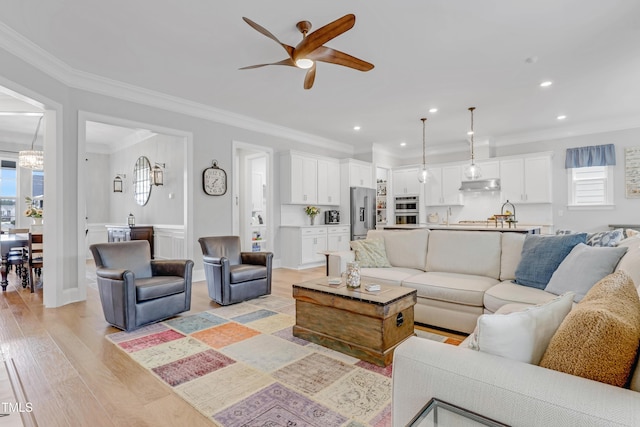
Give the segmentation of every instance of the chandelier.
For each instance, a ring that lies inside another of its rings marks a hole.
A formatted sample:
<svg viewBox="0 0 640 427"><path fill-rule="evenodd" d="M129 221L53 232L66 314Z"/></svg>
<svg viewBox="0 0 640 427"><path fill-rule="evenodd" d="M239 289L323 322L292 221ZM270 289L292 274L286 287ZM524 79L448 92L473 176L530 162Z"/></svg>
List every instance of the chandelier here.
<svg viewBox="0 0 640 427"><path fill-rule="evenodd" d="M473 113L476 107L468 107L471 114L471 129L469 133L470 137L470 164L465 167L464 173L468 180L475 180L481 178L481 172L480 167L475 164L474 159L474 130Z"/></svg>
<svg viewBox="0 0 640 427"><path fill-rule="evenodd" d="M43 116L40 116L38 123L31 145L31 150L27 150L19 151L18 156L18 162L20 167L40 171L44 169L44 152L39 150L34 150L34 144L37 138L38 133L42 120Z"/></svg>
<svg viewBox="0 0 640 427"><path fill-rule="evenodd" d="M426 150L425 127L427 118L421 118L423 125L423 135L422 142L423 140L422 151L422 168L418 174L418 180L421 184L427 182L428 178L428 172L426 164Z"/></svg>

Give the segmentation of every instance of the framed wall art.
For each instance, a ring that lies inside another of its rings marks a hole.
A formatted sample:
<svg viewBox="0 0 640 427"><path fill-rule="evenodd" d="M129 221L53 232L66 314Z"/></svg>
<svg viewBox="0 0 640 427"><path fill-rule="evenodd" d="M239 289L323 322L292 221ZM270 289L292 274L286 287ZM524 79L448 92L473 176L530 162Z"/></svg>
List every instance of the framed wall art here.
<svg viewBox="0 0 640 427"><path fill-rule="evenodd" d="M640 147L625 148L625 178L626 198L640 198Z"/></svg>

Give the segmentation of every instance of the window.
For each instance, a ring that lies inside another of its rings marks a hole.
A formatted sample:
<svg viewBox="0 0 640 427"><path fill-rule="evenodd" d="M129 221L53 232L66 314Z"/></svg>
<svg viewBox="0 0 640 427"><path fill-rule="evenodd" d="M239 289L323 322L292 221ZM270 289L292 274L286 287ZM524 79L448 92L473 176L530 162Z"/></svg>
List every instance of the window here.
<svg viewBox="0 0 640 427"><path fill-rule="evenodd" d="M568 202L569 206L580 206L584 207L605 206L613 205L613 166L592 166L590 167L584 167L567 169L569 181L568 196Z"/></svg>
<svg viewBox="0 0 640 427"><path fill-rule="evenodd" d="M2 230L7 230L15 227L16 215L17 176L16 173L16 161L2 160L0 162L0 202L1 224Z"/></svg>

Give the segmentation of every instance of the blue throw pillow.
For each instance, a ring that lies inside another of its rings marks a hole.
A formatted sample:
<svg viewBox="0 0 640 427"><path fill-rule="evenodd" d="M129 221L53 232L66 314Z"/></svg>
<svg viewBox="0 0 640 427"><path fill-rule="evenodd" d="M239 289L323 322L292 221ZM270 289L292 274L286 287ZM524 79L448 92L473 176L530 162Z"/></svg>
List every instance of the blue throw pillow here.
<svg viewBox="0 0 640 427"><path fill-rule="evenodd" d="M555 271L565 258L578 243L586 243L587 233L580 233L578 234L561 235L555 236L527 235L524 242L521 254L521 259L515 273L515 283L522 285L540 289L544 289Z"/></svg>

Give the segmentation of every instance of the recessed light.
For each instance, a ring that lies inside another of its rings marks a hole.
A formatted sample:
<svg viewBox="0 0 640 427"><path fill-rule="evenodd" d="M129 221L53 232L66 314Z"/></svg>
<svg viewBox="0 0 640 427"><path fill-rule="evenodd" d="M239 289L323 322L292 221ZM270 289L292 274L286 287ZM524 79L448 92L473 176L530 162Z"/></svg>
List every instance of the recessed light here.
<svg viewBox="0 0 640 427"><path fill-rule="evenodd" d="M405 147L407 145L406 142L401 142L400 145L401 147Z"/></svg>
<svg viewBox="0 0 640 427"><path fill-rule="evenodd" d="M554 83L551 81L544 81L540 83L540 87L548 87L552 85Z"/></svg>
<svg viewBox="0 0 640 427"><path fill-rule="evenodd" d="M557 120L563 120L567 118L567 116L565 115L558 115L557 118Z"/></svg>
<svg viewBox="0 0 640 427"><path fill-rule="evenodd" d="M430 110L429 108L429 113L435 113L439 110L436 108L431 108Z"/></svg>
<svg viewBox="0 0 640 427"><path fill-rule="evenodd" d="M467 134L468 135L470 136L474 134L474 132L472 131L468 131Z"/></svg>
<svg viewBox="0 0 640 427"><path fill-rule="evenodd" d="M354 126L353 129L357 131L358 131L362 128L359 126Z"/></svg>

